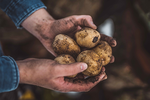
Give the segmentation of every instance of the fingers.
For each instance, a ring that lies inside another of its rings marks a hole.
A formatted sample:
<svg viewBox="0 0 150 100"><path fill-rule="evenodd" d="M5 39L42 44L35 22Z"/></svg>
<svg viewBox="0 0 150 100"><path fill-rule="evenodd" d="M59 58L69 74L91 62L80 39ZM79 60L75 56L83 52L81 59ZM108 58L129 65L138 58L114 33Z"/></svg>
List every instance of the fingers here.
<svg viewBox="0 0 150 100"><path fill-rule="evenodd" d="M77 74L87 69L87 65L88 64L84 63L79 62L81 63L76 63L63 65L59 64L59 65L55 67L55 73L56 73L58 77L68 76Z"/></svg>
<svg viewBox="0 0 150 100"><path fill-rule="evenodd" d="M101 34L101 40L107 41L110 46L115 47L117 44L116 40L113 38L103 34Z"/></svg>
<svg viewBox="0 0 150 100"><path fill-rule="evenodd" d="M71 80L65 80L69 82L66 82L67 85L66 85L65 89L62 90L68 90L65 92L69 91L84 92L86 92L90 90L91 89L101 81L106 79L107 77L106 72L105 74L105 69L103 66L101 73L97 76L89 78L85 79L87 80L83 79L85 80L80 79L76 80L72 80L72 82L69 81Z"/></svg>
<svg viewBox="0 0 150 100"><path fill-rule="evenodd" d="M111 63L113 63L115 60L115 58L116 57L112 56L110 62Z"/></svg>
<svg viewBox="0 0 150 100"><path fill-rule="evenodd" d="M107 75L105 75L102 80L102 81L107 79Z"/></svg>
<svg viewBox="0 0 150 100"><path fill-rule="evenodd" d="M78 16L75 16L76 22L77 20L78 25L83 26L92 27L90 28L97 29L97 27L93 22L92 17L88 15L82 15Z"/></svg>
<svg viewBox="0 0 150 100"><path fill-rule="evenodd" d="M107 41L110 46L115 47L117 44L116 40L113 38L103 34L101 34L101 40ZM113 63L115 61L115 57L113 56L112 55L110 62L111 63Z"/></svg>
<svg viewBox="0 0 150 100"><path fill-rule="evenodd" d="M51 30L53 34L54 33L53 35L62 34L68 34L73 33L79 30L80 29L82 28L79 26L83 26L81 27L85 26L90 27L94 29L95 29L97 28L95 24L94 24L91 16L87 15L74 15L72 16L71 16L58 20L53 21L51 26Z"/></svg>
<svg viewBox="0 0 150 100"><path fill-rule="evenodd" d="M105 73L105 75L101 81L106 80L107 79L107 75ZM103 67L102 70L103 73L105 71L105 67Z"/></svg>
<svg viewBox="0 0 150 100"><path fill-rule="evenodd" d="M99 75L87 78L86 81L89 82L95 83L96 82L100 79L102 79L100 81L104 80L105 75L106 77L105 68L103 66L101 72Z"/></svg>

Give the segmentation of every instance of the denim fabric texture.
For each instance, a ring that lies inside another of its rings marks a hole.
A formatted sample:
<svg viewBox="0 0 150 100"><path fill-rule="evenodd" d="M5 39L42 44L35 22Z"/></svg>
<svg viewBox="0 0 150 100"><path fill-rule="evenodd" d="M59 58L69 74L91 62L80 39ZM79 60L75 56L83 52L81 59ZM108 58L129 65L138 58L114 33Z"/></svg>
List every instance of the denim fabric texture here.
<svg viewBox="0 0 150 100"><path fill-rule="evenodd" d="M41 8L46 8L46 7L42 2L41 0L0 0L0 7L12 20L14 22L18 29L22 28L21 25L22 22L29 16L37 10Z"/></svg>
<svg viewBox="0 0 150 100"><path fill-rule="evenodd" d="M0 93L3 92L7 92L13 90L17 88L19 84L19 78L20 80L18 67L15 61L12 57L6 56L4 56L1 46L0 44Z"/></svg>
<svg viewBox="0 0 150 100"><path fill-rule="evenodd" d="M0 93L2 92L6 92L14 90L18 87L19 83L19 78L20 80L18 67L15 61L12 57L6 56L1 56L0 59Z"/></svg>
<svg viewBox="0 0 150 100"><path fill-rule="evenodd" d="M21 23L29 16L37 10L42 8L46 8L46 6L39 0L0 0L0 8L10 17L17 27L17 28L21 28ZM19 78L20 80L19 74L19 70L17 65L15 61L12 57L7 56L3 56L2 50L0 46L0 93L2 92L6 92L14 90L18 87L19 83Z"/></svg>

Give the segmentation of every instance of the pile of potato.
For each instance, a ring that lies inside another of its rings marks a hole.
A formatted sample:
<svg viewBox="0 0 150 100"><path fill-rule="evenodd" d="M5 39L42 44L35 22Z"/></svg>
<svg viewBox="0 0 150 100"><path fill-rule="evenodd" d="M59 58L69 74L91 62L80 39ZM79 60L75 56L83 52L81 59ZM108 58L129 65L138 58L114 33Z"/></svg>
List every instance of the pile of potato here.
<svg viewBox="0 0 150 100"><path fill-rule="evenodd" d="M99 74L101 70L102 66L104 66L108 64L110 62L112 54L112 50L108 43L105 41L100 41L100 37L101 37L99 32L91 28L85 27L75 33L75 36L76 40L74 40L70 37L66 35L62 34L57 35L54 40L53 43L53 48L54 50L59 56L54 59L56 61L61 64L68 64L76 62L85 62L88 66L88 68L84 71L82 73L87 76L95 76ZM76 76L77 75L73 75L71 76L67 76L71 78L72 78ZM81 50L82 47L86 48L86 50L82 51ZM76 58L76 61L75 60Z"/></svg>

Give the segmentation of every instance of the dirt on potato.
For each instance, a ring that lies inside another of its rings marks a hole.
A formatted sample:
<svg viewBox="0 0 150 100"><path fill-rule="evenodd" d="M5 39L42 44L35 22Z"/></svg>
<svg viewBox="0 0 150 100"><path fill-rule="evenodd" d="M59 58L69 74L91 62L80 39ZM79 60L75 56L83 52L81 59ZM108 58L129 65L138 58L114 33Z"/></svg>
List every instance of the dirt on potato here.
<svg viewBox="0 0 150 100"><path fill-rule="evenodd" d="M97 31L91 28L85 27L75 33L76 41L81 47L91 48L97 45L100 40L100 33Z"/></svg>
<svg viewBox="0 0 150 100"><path fill-rule="evenodd" d="M68 64L75 63L75 61L73 57L67 54L64 54L60 55L54 59L54 60L60 64ZM67 76L65 77L72 78L73 78L78 74L74 74L76 75Z"/></svg>
<svg viewBox="0 0 150 100"><path fill-rule="evenodd" d="M80 48L74 40L68 36L66 35L60 34L56 36L53 43L53 48L54 50L58 55L63 54L68 54L74 57L75 59L80 52L81 51Z"/></svg>
<svg viewBox="0 0 150 100"><path fill-rule="evenodd" d="M86 50L82 52L78 55L77 60L79 62L83 62L87 63L88 67L85 71L81 72L85 75L90 76L95 76L99 74L101 70L102 66L102 62L98 55L93 51L91 50Z"/></svg>
<svg viewBox="0 0 150 100"><path fill-rule="evenodd" d="M105 41L100 41L99 45L92 49L93 51L97 53L102 60L102 62L103 66L107 65L110 61L112 56L112 49L109 44Z"/></svg>

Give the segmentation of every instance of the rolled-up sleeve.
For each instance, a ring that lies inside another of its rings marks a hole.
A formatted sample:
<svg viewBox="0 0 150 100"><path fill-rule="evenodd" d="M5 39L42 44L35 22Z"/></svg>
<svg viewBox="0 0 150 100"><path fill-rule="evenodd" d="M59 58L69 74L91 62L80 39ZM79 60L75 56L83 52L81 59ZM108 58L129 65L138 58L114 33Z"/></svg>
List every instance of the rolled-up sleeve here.
<svg viewBox="0 0 150 100"><path fill-rule="evenodd" d="M12 57L6 56L1 56L0 59L0 93L2 92L6 92L14 90L18 87L19 83L19 78L20 80L18 67L15 61Z"/></svg>
<svg viewBox="0 0 150 100"><path fill-rule="evenodd" d="M21 28L21 26L20 26L23 21L29 16L37 10L42 8L46 8L46 7L42 2L41 0L0 0L0 8L10 17L17 27L17 28Z"/></svg>

